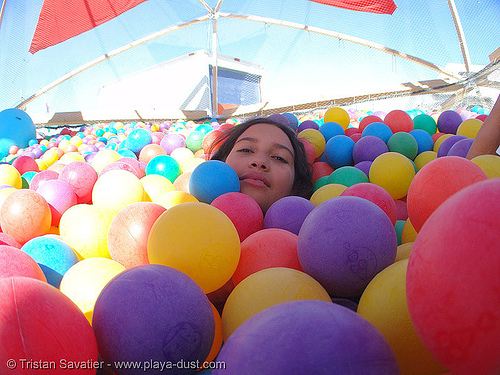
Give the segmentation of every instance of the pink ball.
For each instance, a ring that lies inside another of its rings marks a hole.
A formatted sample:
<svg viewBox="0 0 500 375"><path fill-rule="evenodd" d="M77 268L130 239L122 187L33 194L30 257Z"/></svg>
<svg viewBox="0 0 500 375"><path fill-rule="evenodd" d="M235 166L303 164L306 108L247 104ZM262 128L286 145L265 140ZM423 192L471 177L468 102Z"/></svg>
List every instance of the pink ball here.
<svg viewBox="0 0 500 375"><path fill-rule="evenodd" d="M22 245L12 237L12 236L5 233L0 233L0 245L5 245L14 247L20 249Z"/></svg>
<svg viewBox="0 0 500 375"><path fill-rule="evenodd" d="M22 176L25 172L32 171L39 172L39 167L37 163L36 163L34 159L28 156L20 156L13 161L12 164L19 172Z"/></svg>
<svg viewBox="0 0 500 375"><path fill-rule="evenodd" d="M70 163L64 167L58 179L67 183L71 186L77 197L77 204L86 204L92 202L92 190L96 181L97 181L98 175L94 168L88 163L81 161L76 161Z"/></svg>
<svg viewBox="0 0 500 375"><path fill-rule="evenodd" d="M36 191L39 187L49 180L53 180L58 179L59 175L60 174L52 170L44 170L39 172L31 179L29 188Z"/></svg>
<svg viewBox="0 0 500 375"><path fill-rule="evenodd" d="M395 200L396 212L396 220L402 220L406 221L408 218L407 204L405 201L401 200Z"/></svg>
<svg viewBox="0 0 500 375"><path fill-rule="evenodd" d="M452 196L439 206L423 225L416 239L409 259L406 288L409 313L417 333L428 350L453 374L500 374L500 285L500 179L489 179L467 187Z"/></svg>
<svg viewBox="0 0 500 375"><path fill-rule="evenodd" d="M254 199L247 195L237 192L231 192L220 195L211 202L211 205L219 209L227 215L234 225L238 233L241 242L245 240L247 237L263 228L264 216L260 207Z"/></svg>
<svg viewBox="0 0 500 375"><path fill-rule="evenodd" d="M251 235L244 240L241 245L241 253L238 265L232 277L233 282L235 286L245 278L250 275L261 270L274 267L286 267L302 271L297 252L297 248L298 236L286 230L277 228L270 228L261 230Z"/></svg>
<svg viewBox="0 0 500 375"><path fill-rule="evenodd" d="M375 204L383 210L387 215L391 221L394 226L396 224L397 216L396 205L393 198L391 196L385 189L379 186L372 183L359 183L349 187L341 193L341 196L355 196L363 198L368 200Z"/></svg>
<svg viewBox="0 0 500 375"><path fill-rule="evenodd" d="M0 278L0 309L2 313L0 317L0 342L9 344L2 346L0 353L0 361L3 367L12 359L17 361L17 368L11 372L20 375L28 375L37 372L28 366L29 361L52 364L50 370L40 372L53 375L76 374L95 374L96 368L80 369L71 369L60 366L62 362L73 364L87 362L93 363L98 360L97 343L92 328L83 314L75 304L59 290L44 282L32 278L20 277ZM18 360L28 359L23 367Z"/></svg>
<svg viewBox="0 0 500 375"><path fill-rule="evenodd" d="M58 226L62 215L69 208L77 204L77 196L70 185L66 182L62 180L49 180L38 188L37 191L48 203L51 211L52 217L51 226Z"/></svg>
<svg viewBox="0 0 500 375"><path fill-rule="evenodd" d="M2 278L14 276L21 276L34 278L42 281L47 282L45 275L36 261L25 252L15 247L4 245L0 245L0 279Z"/></svg>
<svg viewBox="0 0 500 375"><path fill-rule="evenodd" d="M137 160L131 157L123 157L119 159L118 158L117 162L122 163L124 163L130 166L134 171L133 173L140 179L141 178L145 176L145 170L142 164Z"/></svg>

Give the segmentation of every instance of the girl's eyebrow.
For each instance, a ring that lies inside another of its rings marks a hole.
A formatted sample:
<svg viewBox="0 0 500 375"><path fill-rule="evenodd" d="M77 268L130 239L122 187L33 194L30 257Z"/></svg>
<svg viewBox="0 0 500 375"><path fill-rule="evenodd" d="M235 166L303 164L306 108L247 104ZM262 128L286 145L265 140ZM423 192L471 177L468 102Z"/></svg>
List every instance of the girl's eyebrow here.
<svg viewBox="0 0 500 375"><path fill-rule="evenodd" d="M274 142L272 145L273 147L285 150L289 152L293 159L294 155L291 149L288 147L280 143ZM250 137L245 137L238 139L235 143L235 144L241 141L248 141L254 143L258 143L258 141L256 138Z"/></svg>

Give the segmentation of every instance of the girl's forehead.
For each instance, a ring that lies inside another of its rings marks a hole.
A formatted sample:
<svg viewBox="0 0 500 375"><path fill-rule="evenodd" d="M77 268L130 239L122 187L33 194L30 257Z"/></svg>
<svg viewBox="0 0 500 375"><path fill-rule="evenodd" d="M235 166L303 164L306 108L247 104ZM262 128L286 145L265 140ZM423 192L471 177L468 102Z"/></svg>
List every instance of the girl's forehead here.
<svg viewBox="0 0 500 375"><path fill-rule="evenodd" d="M280 143L287 146L291 147L292 145L290 140L284 131L278 127L272 124L263 123L259 123L251 126L247 129L239 136L237 141L246 138L250 138L254 139L258 141L266 141L270 143Z"/></svg>

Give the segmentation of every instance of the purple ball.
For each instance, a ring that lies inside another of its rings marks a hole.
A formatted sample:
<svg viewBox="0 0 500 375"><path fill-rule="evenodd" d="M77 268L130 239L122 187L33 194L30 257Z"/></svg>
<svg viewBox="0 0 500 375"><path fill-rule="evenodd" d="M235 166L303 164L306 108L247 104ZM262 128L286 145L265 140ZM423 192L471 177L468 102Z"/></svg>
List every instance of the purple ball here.
<svg viewBox="0 0 500 375"><path fill-rule="evenodd" d="M210 351L214 337L215 327L214 317L210 303L203 291L189 276L173 268L161 265L151 264L128 269L115 277L104 287L97 300L94 308L92 326L94 330L100 355L108 363L119 361L157 362L187 363L193 361L203 362ZM119 374L135 374L144 373L144 369L121 369ZM173 373L180 374L192 374L194 370L185 367L176 369ZM148 373L161 374L160 370L149 369Z"/></svg>
<svg viewBox="0 0 500 375"><path fill-rule="evenodd" d="M279 123L286 126L290 127L290 123L288 119L288 118L281 114L273 114L269 116L268 115L268 119Z"/></svg>
<svg viewBox="0 0 500 375"><path fill-rule="evenodd" d="M303 270L318 281L332 296L343 297L359 296L374 276L388 266L394 263L398 244L395 229L387 214L379 207L373 203L363 198L351 196L340 196L326 201L315 208L306 218L298 235L298 257Z"/></svg>
<svg viewBox="0 0 500 375"><path fill-rule="evenodd" d="M303 223L308 214L316 207L311 201L305 198L297 196L288 196L280 199L273 203L266 212L264 219L264 229L269 228L278 228L283 229L298 235L298 234Z"/></svg>
<svg viewBox="0 0 500 375"><path fill-rule="evenodd" d="M186 146L186 142L184 138L179 134L175 133L167 133L162 139L160 143L160 144L166 151L168 156L169 155L170 155L172 151L179 147L184 147Z"/></svg>
<svg viewBox="0 0 500 375"><path fill-rule="evenodd" d="M369 176L369 171L372 164L372 161L363 161L354 165L354 166L362 171L367 175L365 176Z"/></svg>
<svg viewBox="0 0 500 375"><path fill-rule="evenodd" d="M36 159L37 158L34 152L30 151L26 152L25 152L21 155L26 156L27 156L33 159Z"/></svg>
<svg viewBox="0 0 500 375"><path fill-rule="evenodd" d="M42 149L38 147L33 150L33 154L35 155L35 158L39 158L43 155L43 151Z"/></svg>
<svg viewBox="0 0 500 375"><path fill-rule="evenodd" d="M306 129L312 129L319 130L319 125L315 122L311 120L307 120L301 123L300 123L297 129L297 134Z"/></svg>
<svg viewBox="0 0 500 375"><path fill-rule="evenodd" d="M84 157L84 159L87 163L91 163L92 160L96 154L96 152L92 152L88 154L87 153Z"/></svg>
<svg viewBox="0 0 500 375"><path fill-rule="evenodd" d="M466 138L468 139L464 139L460 140L453 145L449 150L447 154L447 156L456 156L463 157L465 158L474 141L474 139Z"/></svg>
<svg viewBox="0 0 500 375"><path fill-rule="evenodd" d="M377 157L382 154L389 151L387 145L381 138L369 135L361 138L355 143L353 150L353 159L356 164L363 161L373 161Z"/></svg>
<svg viewBox="0 0 500 375"><path fill-rule="evenodd" d="M453 145L458 142L458 141L467 139L467 137L460 135L452 135L443 141L439 147L439 148L437 152L437 158L441 157L446 156Z"/></svg>
<svg viewBox="0 0 500 375"><path fill-rule="evenodd" d="M456 112L452 110L443 111L438 118L437 126L440 132L450 134L455 134L459 126L463 121L461 115Z"/></svg>
<svg viewBox="0 0 500 375"><path fill-rule="evenodd" d="M377 329L361 316L347 308L330 302L315 300L297 300L277 304L254 315L237 328L224 345L216 360L225 363L225 367L212 371L214 375L234 375L318 374L357 375L380 374L392 375L399 374L398 364L388 343Z"/></svg>

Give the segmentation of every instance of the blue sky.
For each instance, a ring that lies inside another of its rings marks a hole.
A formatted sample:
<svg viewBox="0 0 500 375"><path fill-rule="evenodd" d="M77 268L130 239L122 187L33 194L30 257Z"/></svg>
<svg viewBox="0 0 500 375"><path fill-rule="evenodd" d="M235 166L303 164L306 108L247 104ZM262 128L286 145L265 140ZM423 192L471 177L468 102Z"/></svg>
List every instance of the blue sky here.
<svg viewBox="0 0 500 375"><path fill-rule="evenodd" d="M258 64L265 68L267 95L282 101L348 96L365 88L369 91L384 89L394 83L436 78L436 72L380 52L335 39L275 26L225 19L219 19L219 52ZM6 0L4 17L0 30L0 110L17 104L21 95L26 97L71 70L113 49L166 27L188 21L205 14L205 8L196 0L149 0L113 20L77 37L32 55L28 51L43 0ZM224 0L221 11L238 14L251 14L316 26L376 42L432 62L444 67L448 63L462 63L462 57L447 0L395 0L398 9L391 15L372 14L331 7L306 0ZM43 111L48 103L50 111L71 111L96 106L95 100L99 87L133 72L200 49L210 49L210 23L206 22L173 33L136 48L100 65L53 90L43 98L29 105L28 111ZM485 65L489 63L488 55L500 46L500 2L496 0L455 0L467 40L472 64ZM215 6L216 0L206 1L211 6Z"/></svg>

